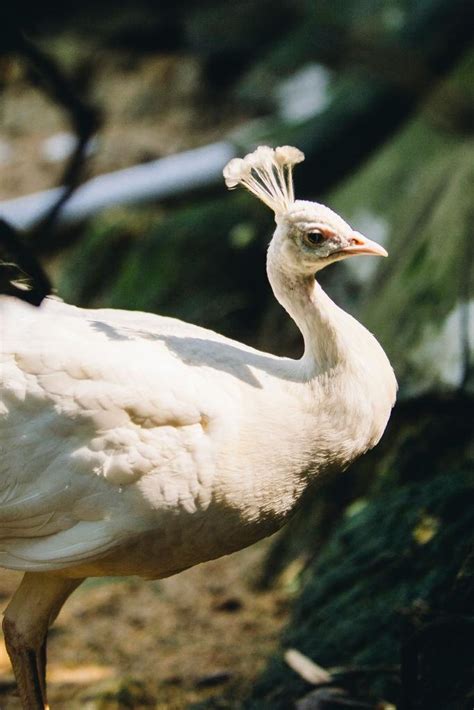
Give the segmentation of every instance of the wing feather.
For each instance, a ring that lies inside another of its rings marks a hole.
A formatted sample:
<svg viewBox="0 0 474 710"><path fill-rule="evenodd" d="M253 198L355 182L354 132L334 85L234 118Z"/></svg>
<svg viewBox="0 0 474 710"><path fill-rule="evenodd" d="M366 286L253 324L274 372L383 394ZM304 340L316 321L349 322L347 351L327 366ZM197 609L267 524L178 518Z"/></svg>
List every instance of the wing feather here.
<svg viewBox="0 0 474 710"><path fill-rule="evenodd" d="M201 424L212 419L212 400L205 377L188 367L161 339L162 329L180 329L172 320L142 314L121 316L114 312L88 312L54 301L39 310L13 299L0 298L0 565L14 569L37 570L54 569L101 557L107 550L148 529L159 529L165 512L181 507L189 512L209 504L213 462L212 445Z"/></svg>

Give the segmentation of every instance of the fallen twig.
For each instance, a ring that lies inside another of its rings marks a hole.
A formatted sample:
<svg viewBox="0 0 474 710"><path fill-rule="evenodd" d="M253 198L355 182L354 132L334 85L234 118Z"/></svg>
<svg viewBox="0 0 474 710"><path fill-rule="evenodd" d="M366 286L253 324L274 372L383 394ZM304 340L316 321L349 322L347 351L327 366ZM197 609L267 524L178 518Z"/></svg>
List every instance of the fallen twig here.
<svg viewBox="0 0 474 710"><path fill-rule="evenodd" d="M323 685L331 684L334 680L331 674L302 653L295 649L288 649L284 654L285 661L301 678L314 685Z"/></svg>

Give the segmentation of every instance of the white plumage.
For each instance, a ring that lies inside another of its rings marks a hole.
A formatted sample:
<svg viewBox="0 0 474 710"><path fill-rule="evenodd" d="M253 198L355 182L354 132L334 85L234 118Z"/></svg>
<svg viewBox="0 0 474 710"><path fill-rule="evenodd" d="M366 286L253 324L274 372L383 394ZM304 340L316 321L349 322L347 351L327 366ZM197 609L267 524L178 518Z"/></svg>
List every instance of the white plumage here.
<svg viewBox="0 0 474 710"><path fill-rule="evenodd" d="M0 298L1 379L0 396L0 565L27 572L3 620L5 636L25 709L46 708L44 649L47 629L69 594L86 576L135 574L147 578L165 577L200 562L237 550L278 529L286 521L309 484L328 472L345 468L353 459L376 444L385 429L397 387L390 364L377 342L360 324L333 303L314 280L314 273L327 264L353 254L384 254L384 250L355 232L340 218L323 205L293 200L291 166L303 156L288 147L275 150L261 148L241 161L231 161L225 172L228 185L244 184L275 211L277 227L268 252L268 274L276 297L299 325L305 341L305 355L298 361L263 353L205 329L158 315L112 310L84 310L48 298L38 309L9 297Z"/></svg>

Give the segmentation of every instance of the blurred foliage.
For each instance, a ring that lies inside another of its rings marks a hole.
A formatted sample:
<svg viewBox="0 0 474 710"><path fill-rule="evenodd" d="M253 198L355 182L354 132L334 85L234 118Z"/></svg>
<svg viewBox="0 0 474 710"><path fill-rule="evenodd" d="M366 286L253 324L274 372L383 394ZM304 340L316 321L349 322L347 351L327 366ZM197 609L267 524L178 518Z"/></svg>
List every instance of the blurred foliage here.
<svg viewBox="0 0 474 710"><path fill-rule="evenodd" d="M250 338L259 328L259 320L272 294L263 276L265 267L265 237L271 234L272 217L260 209L256 201L241 193L228 195L223 191L223 199L189 205L161 216L126 213L121 220L115 213L98 217L78 246L67 257L67 265L60 283L60 292L66 299L78 303L156 311L195 322L201 325Z"/></svg>
<svg viewBox="0 0 474 710"><path fill-rule="evenodd" d="M472 367L472 362L458 362L469 354L461 352L463 338L470 338L454 320L461 317L461 310L474 296L471 224L474 217L472 198L474 190L474 141L461 124L456 127L454 118L449 124L450 98L458 92L467 100L471 91L471 110L474 110L474 98L468 77L474 76L474 54L470 53L456 71L418 115L355 176L339 188L330 198L331 205L350 219L363 231L364 223L377 226L389 249L391 258L383 262L372 280L366 280L358 313L380 340L390 356L402 386L402 392L417 392L440 388L450 389L459 376L453 369ZM450 356L450 338L458 339L457 365ZM443 335L450 313L452 325ZM439 340L441 352L435 351Z"/></svg>
<svg viewBox="0 0 474 710"><path fill-rule="evenodd" d="M392 359L403 389L416 392L443 385L439 372L462 366L442 354L434 361L429 350L437 338L457 338L461 349L461 329L441 333L448 316L473 296L471 241L473 170L473 145L471 136L464 130L464 115L468 112L469 78L473 69L474 55L469 54L450 78L403 129L357 172L324 200L351 221L357 229L387 243L392 258L374 265L374 272L358 271L360 265L351 263L332 268L322 275L324 282L339 303L362 319L378 336ZM68 253L58 292L67 300L84 305L98 305L156 311L193 321L264 347L278 342L279 351L298 352L298 336L279 307L273 301L263 275L266 242L272 231L272 218L254 199L242 194L227 194L222 186L220 198L195 200L194 204L155 210L115 210L93 219L78 246ZM450 119L449 105L442 98L462 95L467 107ZM296 173L297 193L306 180Z"/></svg>

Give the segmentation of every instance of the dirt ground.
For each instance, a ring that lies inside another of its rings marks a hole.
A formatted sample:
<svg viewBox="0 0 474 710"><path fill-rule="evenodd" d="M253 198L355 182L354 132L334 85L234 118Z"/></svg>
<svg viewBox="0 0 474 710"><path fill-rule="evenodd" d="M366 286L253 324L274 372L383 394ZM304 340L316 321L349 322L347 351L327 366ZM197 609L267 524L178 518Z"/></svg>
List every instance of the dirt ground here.
<svg viewBox="0 0 474 710"><path fill-rule="evenodd" d="M66 604L50 634L48 677L51 704L54 710L107 710L148 707L175 710L223 692L228 699L226 706L236 708L277 644L278 634L287 617L288 597L284 590L257 592L253 586L269 540L252 548L197 567L167 580L146 583L135 579L89 580L80 587ZM200 65L192 57L152 56L134 57L111 51L103 52L64 36L48 43L48 51L53 51L68 71L90 75L91 97L102 109L104 122L88 169L89 175L100 174L216 140L243 120L235 111L209 101ZM1 95L0 120L0 201L57 185L65 162L48 157L45 141L70 129L66 115L29 82L25 65L11 57L0 64ZM0 648L0 710L15 710L19 708L8 658L2 641ZM4 609L18 582L19 574L0 570L0 603Z"/></svg>
<svg viewBox="0 0 474 710"><path fill-rule="evenodd" d="M264 665L267 657L277 646L279 632L287 618L289 597L284 588L264 592L254 589L260 564L270 541L263 542L230 556L198 566L166 580L147 582L133 578L119 579L90 579L77 590L66 603L51 632L48 650L49 701L53 710L118 710L122 708L158 708L162 710L180 710L192 703L223 693L228 699L221 707L239 708L241 700ZM19 710L11 669L2 638L0 648L0 709ZM1 570L0 575L0 597L3 609L20 578L20 574Z"/></svg>

